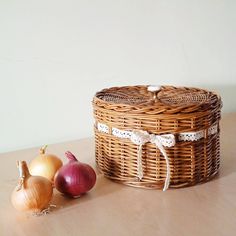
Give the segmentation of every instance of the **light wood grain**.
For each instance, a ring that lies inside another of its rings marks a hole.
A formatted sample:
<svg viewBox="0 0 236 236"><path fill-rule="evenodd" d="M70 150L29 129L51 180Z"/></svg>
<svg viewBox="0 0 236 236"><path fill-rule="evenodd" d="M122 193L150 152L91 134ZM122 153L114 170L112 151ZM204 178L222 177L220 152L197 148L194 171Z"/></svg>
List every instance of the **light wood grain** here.
<svg viewBox="0 0 236 236"><path fill-rule="evenodd" d="M208 236L215 235L230 236L236 234L236 160L235 156L236 141L235 137L236 129L235 125L236 121L236 113L233 114L225 114L222 121L221 130L222 135L221 142L222 157L220 174L210 182L192 187L170 190L163 192L160 190L147 190L134 188L115 183L98 174L98 178L97 183L94 189L86 195L78 199L69 199L64 197L56 191L53 198L52 203L57 205L57 208L48 215L39 217L35 217L28 214L18 212L10 205L10 194L17 182L18 176L15 160L24 160L29 161L37 154L38 148L37 148L2 154L0 156L1 163L0 168L0 236L23 235L38 236L57 235L113 235L135 235L188 236ZM94 166L94 146L93 139L91 138L60 144L50 145L48 151L59 155L65 163L64 153L67 149L77 154L81 160L89 163Z"/></svg>

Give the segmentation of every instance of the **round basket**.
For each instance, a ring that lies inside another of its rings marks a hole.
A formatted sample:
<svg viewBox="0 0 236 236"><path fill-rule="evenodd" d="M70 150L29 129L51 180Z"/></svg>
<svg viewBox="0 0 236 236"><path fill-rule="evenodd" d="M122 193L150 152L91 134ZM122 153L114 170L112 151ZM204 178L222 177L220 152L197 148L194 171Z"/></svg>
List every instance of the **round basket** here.
<svg viewBox="0 0 236 236"><path fill-rule="evenodd" d="M94 128L96 145L96 162L101 172L107 177L114 180L131 186L155 189L161 188L165 190L171 187L175 188L192 185L209 180L218 172L220 163L219 121L221 116L221 111L222 103L220 97L215 93L201 89L193 88L166 86L127 86L125 87L115 87L103 90L95 94L93 101L95 124Z"/></svg>

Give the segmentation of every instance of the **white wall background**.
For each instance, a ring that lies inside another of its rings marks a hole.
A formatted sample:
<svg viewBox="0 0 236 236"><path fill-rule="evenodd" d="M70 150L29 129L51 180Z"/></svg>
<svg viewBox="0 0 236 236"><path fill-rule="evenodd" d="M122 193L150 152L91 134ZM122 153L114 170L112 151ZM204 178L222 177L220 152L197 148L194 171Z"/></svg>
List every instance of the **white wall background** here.
<svg viewBox="0 0 236 236"><path fill-rule="evenodd" d="M47 144L91 136L93 123L91 101L95 92L105 87L120 85L149 84L170 84L177 85L198 86L212 89L220 92L224 101L224 112L235 111L236 107L236 0L220 0L113 0L39 0L0 0L0 152L4 152L43 144Z"/></svg>

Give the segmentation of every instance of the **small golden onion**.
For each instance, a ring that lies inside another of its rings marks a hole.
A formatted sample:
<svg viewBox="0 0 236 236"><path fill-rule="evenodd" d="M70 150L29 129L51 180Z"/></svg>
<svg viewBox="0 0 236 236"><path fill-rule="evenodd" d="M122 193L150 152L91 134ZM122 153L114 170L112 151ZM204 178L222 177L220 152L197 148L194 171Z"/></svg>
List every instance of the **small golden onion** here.
<svg viewBox="0 0 236 236"><path fill-rule="evenodd" d="M63 164L61 160L56 156L52 154L45 154L45 149L46 151L47 146L45 146L40 149L40 154L33 160L31 162L29 166L30 173L33 175L42 176L52 181L54 180L54 177L57 171Z"/></svg>
<svg viewBox="0 0 236 236"><path fill-rule="evenodd" d="M11 197L11 201L13 205L17 210L22 211L30 211L34 213L38 213L42 211L48 207L51 199L52 198L53 190L52 184L49 180L44 177L40 176L31 176L28 169L27 165L25 161L19 161L17 163L19 170L20 176L19 183L16 187L12 193Z"/></svg>

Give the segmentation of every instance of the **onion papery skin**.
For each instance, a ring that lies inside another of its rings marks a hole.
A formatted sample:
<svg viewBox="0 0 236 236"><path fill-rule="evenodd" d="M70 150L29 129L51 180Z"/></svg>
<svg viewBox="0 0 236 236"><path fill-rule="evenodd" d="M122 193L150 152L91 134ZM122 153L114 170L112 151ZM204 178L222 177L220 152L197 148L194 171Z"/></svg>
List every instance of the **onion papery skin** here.
<svg viewBox="0 0 236 236"><path fill-rule="evenodd" d="M46 184L45 178L40 176L31 176L31 177L27 179L25 185L25 189L23 190L16 191L17 187L16 188L13 192L11 197L11 201L13 205L17 210L21 211L25 211L40 212L44 209L47 208L52 197L53 191L52 184L49 180ZM37 185L37 188L34 187Z"/></svg>
<svg viewBox="0 0 236 236"><path fill-rule="evenodd" d="M96 174L92 167L84 163L79 162L76 158L76 160L71 160L66 164L62 167L60 168L55 177L55 181L54 183L57 190L62 193L68 196L73 197L78 197L92 189L96 182Z"/></svg>
<svg viewBox="0 0 236 236"><path fill-rule="evenodd" d="M42 150L44 151L41 151L40 155L36 157L36 158L32 160L29 166L30 173L33 175L42 176L53 182L54 181L54 177L59 168L60 169L63 164L61 160L55 155L51 154L45 154L45 149Z"/></svg>
<svg viewBox="0 0 236 236"><path fill-rule="evenodd" d="M44 177L38 176L31 176L28 171L28 174L24 174L24 178L21 186L19 189L19 185L15 187L15 188L12 193L11 198L12 205L18 210L21 211L28 211L36 213L38 213L47 208L52 198L53 193L53 189L51 181L50 181Z"/></svg>

